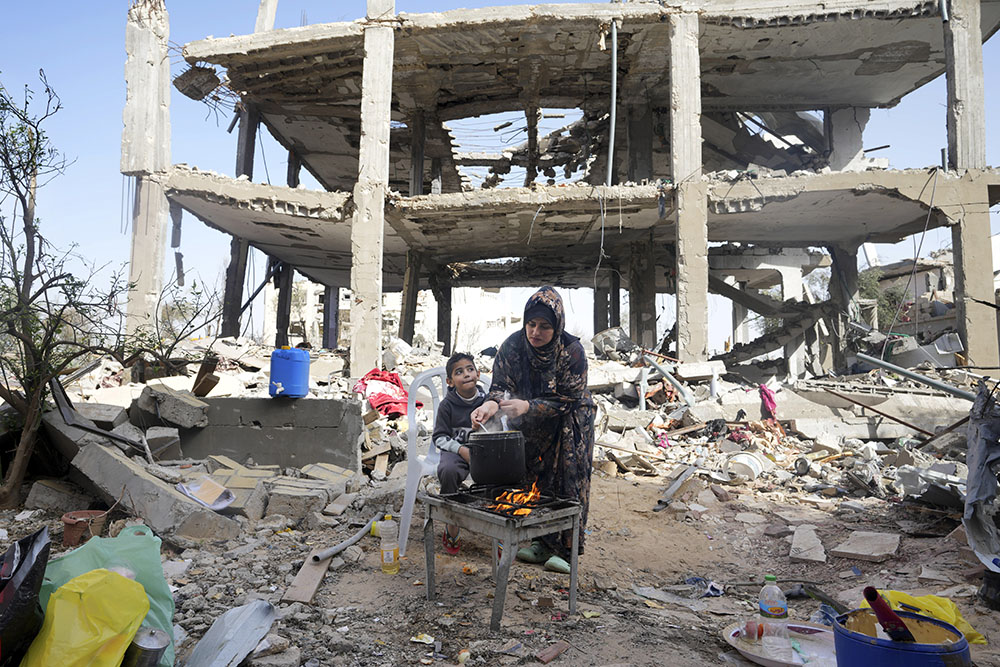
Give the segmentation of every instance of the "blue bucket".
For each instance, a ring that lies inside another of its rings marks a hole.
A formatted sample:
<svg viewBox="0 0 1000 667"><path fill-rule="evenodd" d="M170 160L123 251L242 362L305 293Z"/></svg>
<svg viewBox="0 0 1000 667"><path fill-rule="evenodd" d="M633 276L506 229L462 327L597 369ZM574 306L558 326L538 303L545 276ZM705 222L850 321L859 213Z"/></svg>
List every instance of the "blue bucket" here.
<svg viewBox="0 0 1000 667"><path fill-rule="evenodd" d="M307 395L309 391L310 354L307 350L296 348L283 348L273 350L271 358L269 392L270 396L275 397L299 398Z"/></svg>
<svg viewBox="0 0 1000 667"><path fill-rule="evenodd" d="M844 626L850 613L838 616L833 627L838 667L858 667L870 665L881 667L972 667L969 644L962 633L953 626L945 622L928 616L897 610L897 614L904 619L916 619L936 625L954 634L959 640L949 644L933 644L898 642L886 639L880 639L849 630ZM868 608L859 611L871 612Z"/></svg>

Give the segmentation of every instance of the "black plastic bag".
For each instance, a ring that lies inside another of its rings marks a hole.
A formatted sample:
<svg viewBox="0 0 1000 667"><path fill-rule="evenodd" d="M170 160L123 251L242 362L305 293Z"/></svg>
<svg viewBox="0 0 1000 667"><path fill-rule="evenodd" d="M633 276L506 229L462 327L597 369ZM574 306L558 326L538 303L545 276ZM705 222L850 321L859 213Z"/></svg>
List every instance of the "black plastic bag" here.
<svg viewBox="0 0 1000 667"><path fill-rule="evenodd" d="M39 594L48 560L50 543L47 527L43 527L37 532L18 541L11 545L0 562L0 667L18 665L43 624L44 613L39 604Z"/></svg>

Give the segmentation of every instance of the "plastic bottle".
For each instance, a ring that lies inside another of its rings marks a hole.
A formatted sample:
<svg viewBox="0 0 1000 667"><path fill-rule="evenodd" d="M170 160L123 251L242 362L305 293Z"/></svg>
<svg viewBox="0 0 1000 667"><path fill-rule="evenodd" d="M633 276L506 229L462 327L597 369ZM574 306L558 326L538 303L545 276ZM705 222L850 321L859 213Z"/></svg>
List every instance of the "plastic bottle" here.
<svg viewBox="0 0 1000 667"><path fill-rule="evenodd" d="M397 574L399 570L398 527L396 522L392 520L391 515L386 515L386 520L379 522L378 532L381 539L380 556L381 554L381 567L384 574Z"/></svg>
<svg viewBox="0 0 1000 667"><path fill-rule="evenodd" d="M762 637L762 643L766 657L779 660L792 660L792 651L787 629L788 608L786 597L777 583L775 575L765 575L765 584L759 593L759 606L758 615L759 623L763 626Z"/></svg>

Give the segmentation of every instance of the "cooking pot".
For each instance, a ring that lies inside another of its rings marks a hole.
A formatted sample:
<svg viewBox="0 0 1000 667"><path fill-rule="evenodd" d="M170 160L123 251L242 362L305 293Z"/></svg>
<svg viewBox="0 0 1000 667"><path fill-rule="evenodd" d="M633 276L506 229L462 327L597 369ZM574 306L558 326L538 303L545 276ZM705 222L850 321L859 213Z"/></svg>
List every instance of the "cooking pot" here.
<svg viewBox="0 0 1000 667"><path fill-rule="evenodd" d="M524 442L524 437L521 432L508 430L497 432L477 432L470 434L467 442L470 452L470 472L473 480L476 484L496 486L501 485L520 485L526 476Z"/></svg>

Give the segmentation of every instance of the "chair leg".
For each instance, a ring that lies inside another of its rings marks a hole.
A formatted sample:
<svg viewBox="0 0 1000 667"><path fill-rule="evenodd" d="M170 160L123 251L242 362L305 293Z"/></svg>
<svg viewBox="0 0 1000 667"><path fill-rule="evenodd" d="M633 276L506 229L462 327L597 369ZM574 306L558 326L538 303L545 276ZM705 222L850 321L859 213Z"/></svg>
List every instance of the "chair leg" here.
<svg viewBox="0 0 1000 667"><path fill-rule="evenodd" d="M434 530L430 507L428 505L424 526L425 568L425 577L426 597L428 601L433 601L435 597L435 572L434 549Z"/></svg>

